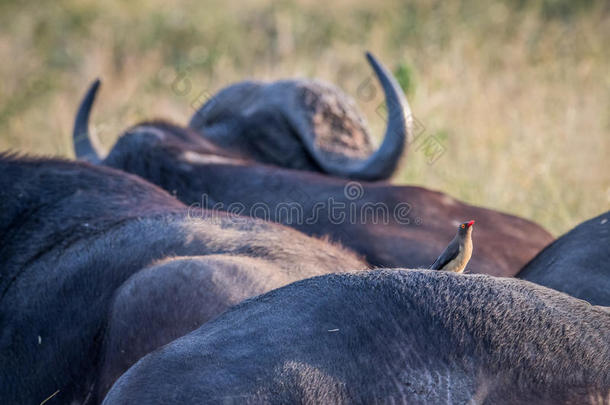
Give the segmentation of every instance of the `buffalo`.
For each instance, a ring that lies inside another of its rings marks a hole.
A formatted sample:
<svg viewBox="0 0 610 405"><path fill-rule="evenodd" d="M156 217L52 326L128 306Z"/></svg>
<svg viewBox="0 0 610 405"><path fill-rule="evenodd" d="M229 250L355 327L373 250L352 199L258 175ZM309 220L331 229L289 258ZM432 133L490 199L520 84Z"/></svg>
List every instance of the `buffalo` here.
<svg viewBox="0 0 610 405"><path fill-rule="evenodd" d="M295 169L315 171L346 178L366 180L386 179L394 173L409 142L413 137L413 118L402 89L387 70L368 52L366 56L385 93L388 114L387 125L382 145L375 151L365 124L353 101L336 87L318 80L282 80L270 83L251 81L240 82L224 89L214 96L195 112L189 126L217 145L236 152L249 159L268 164Z"/></svg>
<svg viewBox="0 0 610 405"><path fill-rule="evenodd" d="M260 403L276 404L295 403L414 403L421 404L470 403L493 404L505 403L568 404L602 403L610 397L610 311L526 281L425 270L376 270L359 273L327 275L300 281L244 302L189 334L144 357L117 381L105 399L103 405L144 404Z"/></svg>
<svg viewBox="0 0 610 405"><path fill-rule="evenodd" d="M352 253L328 242L312 238L287 227L250 218L203 210L197 215L169 194L135 176L109 168L54 159L25 158L0 154L0 294L0 402L4 404L39 404L47 399L47 404L74 403L97 404L114 380L142 355L192 330L243 299L300 279L330 272L366 269L366 264Z"/></svg>
<svg viewBox="0 0 610 405"><path fill-rule="evenodd" d="M285 224L310 235L327 236L364 256L371 265L383 267L429 267L451 239L456 225L466 219L477 219L477 228L473 233L474 253L467 270L471 272L513 277L532 257L554 239L549 233L536 224L521 218L466 204L442 193L414 186L393 186L379 182L354 182L328 175L264 165L241 157L212 143L190 129L159 121L145 122L129 129L117 142L103 162L90 146L87 128L90 112L98 86L97 82L90 89L80 106L75 125L74 136L82 141L75 141L77 157L94 156L94 161L135 174L173 193L186 204L229 211L236 208L243 214Z"/></svg>
<svg viewBox="0 0 610 405"><path fill-rule="evenodd" d="M353 101L336 87L317 80L282 80L271 83L249 81L237 83L222 90L196 111L189 125L204 138L224 149L231 150L243 158L281 167L320 172L339 177L366 180L378 180L388 178L395 172L409 143L413 138L413 118L407 101L401 88L388 70L379 63L371 54L367 53L367 58L385 93L387 112L387 125L382 145L375 151L367 128ZM87 136L82 136L77 147L89 148ZM82 127L80 134L85 135L87 128Z"/></svg>
<svg viewBox="0 0 610 405"><path fill-rule="evenodd" d="M517 277L558 290L596 305L610 306L610 210L579 225L555 241L543 250L518 273Z"/></svg>

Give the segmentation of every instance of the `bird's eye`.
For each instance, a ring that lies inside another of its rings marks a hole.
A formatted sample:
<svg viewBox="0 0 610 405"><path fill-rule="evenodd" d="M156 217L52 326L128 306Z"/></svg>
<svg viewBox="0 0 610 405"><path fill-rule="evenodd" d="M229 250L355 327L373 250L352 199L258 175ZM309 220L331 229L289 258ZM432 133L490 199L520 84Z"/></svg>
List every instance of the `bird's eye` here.
<svg viewBox="0 0 610 405"><path fill-rule="evenodd" d="M465 228L465 225L463 224L462 223L461 228Z"/></svg>

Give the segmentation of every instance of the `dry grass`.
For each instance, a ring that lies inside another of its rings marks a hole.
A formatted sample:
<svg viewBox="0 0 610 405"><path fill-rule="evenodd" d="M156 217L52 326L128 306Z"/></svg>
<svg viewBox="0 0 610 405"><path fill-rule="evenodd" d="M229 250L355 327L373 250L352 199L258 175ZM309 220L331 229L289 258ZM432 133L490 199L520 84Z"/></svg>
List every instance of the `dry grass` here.
<svg viewBox="0 0 610 405"><path fill-rule="evenodd" d="M0 1L0 149L72 156L70 134L75 108L88 83L98 75L105 81L92 121L107 147L123 129L141 119L160 116L185 124L198 100L234 81L250 77L270 79L291 76L310 76L332 81L354 96L377 134L384 124L375 111L382 99L379 94L373 101L362 97L357 88L371 75L361 53L369 48L397 72L408 93L415 116L425 126L425 134L435 136L446 148L445 154L431 166L422 151L412 147L404 169L396 182L418 184L444 191L469 202L508 211L538 221L557 235L610 207L610 53L607 42L610 37L610 9L601 1L544 0L521 6L519 1L387 1L378 6L365 1L252 1L246 5L236 1L161 1L101 2L73 0L49 3ZM183 72L193 87L188 91L172 89L172 81Z"/></svg>

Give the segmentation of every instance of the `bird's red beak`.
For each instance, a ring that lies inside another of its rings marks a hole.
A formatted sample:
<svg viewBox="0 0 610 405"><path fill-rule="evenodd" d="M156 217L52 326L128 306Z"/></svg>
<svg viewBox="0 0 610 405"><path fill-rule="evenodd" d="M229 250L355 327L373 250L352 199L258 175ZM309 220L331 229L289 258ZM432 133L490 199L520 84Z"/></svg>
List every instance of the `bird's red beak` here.
<svg viewBox="0 0 610 405"><path fill-rule="evenodd" d="M476 222L473 220L469 221L467 224L468 228L469 228Z"/></svg>

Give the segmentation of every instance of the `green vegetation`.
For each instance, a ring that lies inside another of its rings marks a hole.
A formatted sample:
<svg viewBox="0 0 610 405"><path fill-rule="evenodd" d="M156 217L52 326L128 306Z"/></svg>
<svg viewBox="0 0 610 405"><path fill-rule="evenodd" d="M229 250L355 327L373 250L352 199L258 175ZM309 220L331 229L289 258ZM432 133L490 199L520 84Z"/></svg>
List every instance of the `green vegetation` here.
<svg viewBox="0 0 610 405"><path fill-rule="evenodd" d="M409 97L413 111L426 136L433 136L446 151L431 165L423 147L413 144L397 182L422 185L444 191L467 201L535 219L557 235L588 218L610 208L610 11L607 1L538 0L448 1L424 0L372 2L362 1L230 1L124 1L61 0L54 2L0 1L0 150L11 149L29 153L72 156L70 133L77 103L93 77L103 78L102 93L94 111L93 126L108 147L123 129L141 119L162 116L184 124L203 99L231 82L248 78L271 79L294 76L316 77L335 83L354 97L377 135L384 124L378 109L383 100L379 92L374 99L360 96L357 89L371 74L362 53L369 49L392 68Z"/></svg>

